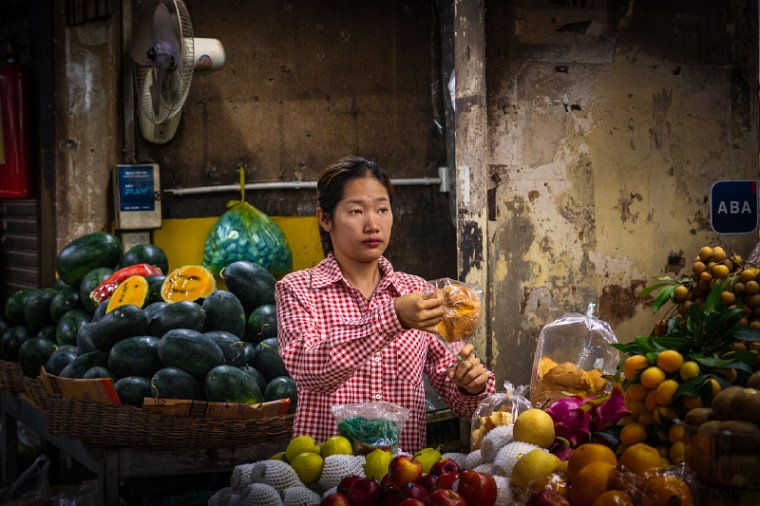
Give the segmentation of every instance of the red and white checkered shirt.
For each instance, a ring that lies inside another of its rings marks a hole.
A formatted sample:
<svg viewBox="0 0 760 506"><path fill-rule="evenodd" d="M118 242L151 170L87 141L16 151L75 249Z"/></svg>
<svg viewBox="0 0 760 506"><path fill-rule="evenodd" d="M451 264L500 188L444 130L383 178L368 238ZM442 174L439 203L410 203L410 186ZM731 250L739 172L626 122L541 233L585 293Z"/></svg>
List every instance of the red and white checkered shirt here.
<svg viewBox="0 0 760 506"><path fill-rule="evenodd" d="M400 405L409 410L410 416L403 427L399 446L403 451L414 452L426 445L425 393L422 373L426 373L431 385L450 406L455 416L470 416L483 398L494 392L494 378L491 372L484 392L478 395L464 395L447 376L447 371L457 363L454 354L434 335L414 329L405 331L398 319L393 306L394 298L415 291L422 291L427 284L423 278L395 271L385 256L378 259L382 278L370 300L365 300L359 290L350 286L343 276L334 255L330 254L316 267L287 274L276 286L276 298L279 350L289 373L297 382L298 399L293 436L310 435L320 443L338 432L336 420L330 411L333 405L360 403L382 400Z"/></svg>

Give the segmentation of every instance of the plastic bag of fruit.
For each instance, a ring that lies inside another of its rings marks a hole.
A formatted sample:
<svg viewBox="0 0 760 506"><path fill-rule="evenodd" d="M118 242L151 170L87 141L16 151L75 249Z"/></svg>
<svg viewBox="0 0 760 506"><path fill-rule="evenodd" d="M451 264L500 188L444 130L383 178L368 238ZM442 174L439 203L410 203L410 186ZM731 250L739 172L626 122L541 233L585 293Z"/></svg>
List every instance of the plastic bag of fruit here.
<svg viewBox="0 0 760 506"><path fill-rule="evenodd" d="M455 346L461 346L472 338L479 325L482 313L482 289L477 285L463 282L449 278L443 278L429 281L426 293L429 297L443 297L443 304L444 314L441 321L438 325L436 333L444 343L452 349L453 343L462 343Z"/></svg>
<svg viewBox="0 0 760 506"><path fill-rule="evenodd" d="M406 408L390 402L379 401L364 403L336 405L331 408L332 413L338 423L338 432L352 442L354 453L359 454L366 454L377 448L388 450L397 449L402 427L409 416L409 412Z"/></svg>
<svg viewBox="0 0 760 506"><path fill-rule="evenodd" d="M292 270L292 253L287 240L279 226L271 220L269 216L245 201L244 173L241 167L241 197L239 201L230 201L226 206L230 209L222 215L207 234L204 246L203 266L217 273L232 262L243 260L250 261L259 264L278 278Z"/></svg>
<svg viewBox="0 0 760 506"><path fill-rule="evenodd" d="M490 431L497 427L513 424L520 412L532 408L531 403L524 394L528 387L524 386L516 390L510 382L504 382L504 392L497 392L485 398L476 409L471 420L471 436L470 441L471 451L479 449L484 438Z"/></svg>
<svg viewBox="0 0 760 506"><path fill-rule="evenodd" d="M553 322L544 326L539 335L532 371L530 387L530 401L537 406L544 406L569 393L574 394L601 395L612 385L602 375L614 374L619 360L618 352L612 345L618 341L609 324L593 316L595 305L591 303L586 314L572 313L565 314Z"/></svg>

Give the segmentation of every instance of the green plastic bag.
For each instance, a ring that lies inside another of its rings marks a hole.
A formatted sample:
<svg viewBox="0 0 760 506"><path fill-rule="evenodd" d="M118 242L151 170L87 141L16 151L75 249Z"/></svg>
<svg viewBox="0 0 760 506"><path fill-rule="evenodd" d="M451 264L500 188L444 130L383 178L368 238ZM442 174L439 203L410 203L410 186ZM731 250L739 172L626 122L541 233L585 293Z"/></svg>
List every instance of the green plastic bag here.
<svg viewBox="0 0 760 506"><path fill-rule="evenodd" d="M227 206L229 210L223 214L208 233L204 247L203 266L217 273L233 262L243 260L254 262L265 268L278 279L292 270L292 253L287 240L279 226L273 222L269 216L245 201L244 188L244 171L241 167L241 200L228 202Z"/></svg>

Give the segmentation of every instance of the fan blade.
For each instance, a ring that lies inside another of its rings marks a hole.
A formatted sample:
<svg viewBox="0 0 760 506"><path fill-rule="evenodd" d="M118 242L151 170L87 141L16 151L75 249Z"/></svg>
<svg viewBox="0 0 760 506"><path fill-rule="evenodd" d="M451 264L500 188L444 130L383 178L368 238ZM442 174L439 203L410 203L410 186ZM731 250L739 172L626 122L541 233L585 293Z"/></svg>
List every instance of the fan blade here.
<svg viewBox="0 0 760 506"><path fill-rule="evenodd" d="M148 55L152 53L153 43L153 17L146 14L141 17L137 30L133 38L133 43L130 49L130 55L137 64L145 66L153 65L153 59Z"/></svg>
<svg viewBox="0 0 760 506"><path fill-rule="evenodd" d="M153 24L153 35L155 42L153 48L155 65L165 68L174 70L181 59L181 53L179 35L177 29L176 21L165 4L161 2L154 11Z"/></svg>
<svg viewBox="0 0 760 506"><path fill-rule="evenodd" d="M160 110L161 91L162 81L164 80L162 75L163 73L162 69L157 69L155 79L151 85L150 88L151 101L153 109L154 118L159 121L158 118Z"/></svg>

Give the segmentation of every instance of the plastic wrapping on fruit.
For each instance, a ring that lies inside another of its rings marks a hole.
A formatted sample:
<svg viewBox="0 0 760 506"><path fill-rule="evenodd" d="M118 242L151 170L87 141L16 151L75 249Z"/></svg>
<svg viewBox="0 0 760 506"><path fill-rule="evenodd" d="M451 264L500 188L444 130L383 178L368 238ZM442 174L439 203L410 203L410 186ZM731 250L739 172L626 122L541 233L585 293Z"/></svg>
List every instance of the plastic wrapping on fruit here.
<svg viewBox="0 0 760 506"><path fill-rule="evenodd" d="M302 484L297 475L295 470L288 464L279 460L265 460L257 463L250 473L250 483L263 483L271 486L276 489L278 493L282 493L284 490L293 486Z"/></svg>
<svg viewBox="0 0 760 506"><path fill-rule="evenodd" d="M297 485L286 489L283 493L283 500L284 506L299 506L316 504L321 501L321 496L316 492L302 485Z"/></svg>
<svg viewBox="0 0 760 506"><path fill-rule="evenodd" d="M353 455L340 455L332 455L325 458L321 476L319 480L319 484L323 490L330 489L337 486L341 479L349 475L353 475L364 476L364 471L359 461Z"/></svg>
<svg viewBox="0 0 760 506"><path fill-rule="evenodd" d="M493 475L497 488L497 498L494 506L511 506L515 504L515 502L510 484L510 479L503 476Z"/></svg>
<svg viewBox="0 0 760 506"><path fill-rule="evenodd" d="M493 464L493 470L494 474L509 477L511 477L514 466L521 457L533 450L541 448L539 446L529 443L515 441L508 444L498 452Z"/></svg>
<svg viewBox="0 0 760 506"><path fill-rule="evenodd" d="M248 485L241 496L240 506L284 506L279 492L273 487L264 483L253 483Z"/></svg>
<svg viewBox="0 0 760 506"><path fill-rule="evenodd" d="M461 467L465 469L473 469L484 462L481 450L479 449L473 451L466 455L461 464Z"/></svg>
<svg viewBox="0 0 760 506"><path fill-rule="evenodd" d="M457 452L448 452L441 455L441 458L449 458L455 461L461 468L467 455L463 453Z"/></svg>
<svg viewBox="0 0 760 506"><path fill-rule="evenodd" d="M490 462L485 462L481 464L472 469L473 471L486 474L493 474L493 464Z"/></svg>
<svg viewBox="0 0 760 506"><path fill-rule="evenodd" d="M231 475L230 486L234 492L240 492L251 483L251 473L258 463L247 463L245 464L241 464L234 467Z"/></svg>
<svg viewBox="0 0 760 506"><path fill-rule="evenodd" d="M513 441L513 435L514 425L512 424L494 427L485 436L481 444L481 454L484 462L493 462L499 450L509 443Z"/></svg>

